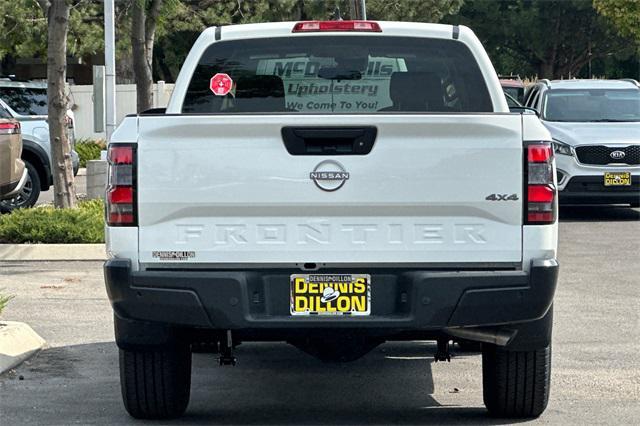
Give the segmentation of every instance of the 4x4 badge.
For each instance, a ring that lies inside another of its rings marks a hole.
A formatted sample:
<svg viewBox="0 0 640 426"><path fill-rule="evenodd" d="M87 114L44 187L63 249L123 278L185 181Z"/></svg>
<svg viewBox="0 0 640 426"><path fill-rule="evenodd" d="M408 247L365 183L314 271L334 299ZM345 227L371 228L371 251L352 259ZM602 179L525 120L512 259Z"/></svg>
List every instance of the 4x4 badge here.
<svg viewBox="0 0 640 426"><path fill-rule="evenodd" d="M319 163L309 175L310 179L316 184L316 186L322 190L329 192L335 191L341 188L349 178L349 174L343 166L338 162L334 160L326 160Z"/></svg>

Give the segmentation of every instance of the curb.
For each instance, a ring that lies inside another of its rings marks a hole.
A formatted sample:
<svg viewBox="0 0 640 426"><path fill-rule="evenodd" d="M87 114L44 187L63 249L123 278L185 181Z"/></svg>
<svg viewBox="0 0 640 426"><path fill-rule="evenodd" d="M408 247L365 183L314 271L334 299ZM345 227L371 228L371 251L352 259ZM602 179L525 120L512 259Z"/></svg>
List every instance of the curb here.
<svg viewBox="0 0 640 426"><path fill-rule="evenodd" d="M28 325L22 322L2 321L0 324L0 374L14 368L44 348L46 342Z"/></svg>
<svg viewBox="0 0 640 426"><path fill-rule="evenodd" d="M101 261L107 258L105 244L0 244L0 261L67 261L80 260L85 261L96 260Z"/></svg>

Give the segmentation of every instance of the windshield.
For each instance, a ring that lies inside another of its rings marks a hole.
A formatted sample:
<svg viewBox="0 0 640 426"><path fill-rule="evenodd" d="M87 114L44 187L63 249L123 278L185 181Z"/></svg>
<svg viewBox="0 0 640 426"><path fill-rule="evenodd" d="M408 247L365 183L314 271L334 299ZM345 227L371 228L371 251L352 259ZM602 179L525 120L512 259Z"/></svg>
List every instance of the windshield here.
<svg viewBox="0 0 640 426"><path fill-rule="evenodd" d="M550 121L573 122L615 122L640 121L640 90L636 89L555 89L547 91L543 107L543 119Z"/></svg>
<svg viewBox="0 0 640 426"><path fill-rule="evenodd" d="M514 99L519 102L522 102L523 96L524 98L524 88L520 87L514 87L502 86L504 92L508 94Z"/></svg>
<svg viewBox="0 0 640 426"><path fill-rule="evenodd" d="M183 113L236 113L259 112L314 113L471 112L489 112L493 110L491 99L482 74L469 49L458 41L403 37L365 36L305 36L299 37L242 40L214 43L204 53L192 77L183 104ZM220 92L214 93L211 83L218 86Z"/></svg>
<svg viewBox="0 0 640 426"><path fill-rule="evenodd" d="M6 104L18 114L23 115L47 115L47 92L45 88L4 87L0 87L0 96Z"/></svg>

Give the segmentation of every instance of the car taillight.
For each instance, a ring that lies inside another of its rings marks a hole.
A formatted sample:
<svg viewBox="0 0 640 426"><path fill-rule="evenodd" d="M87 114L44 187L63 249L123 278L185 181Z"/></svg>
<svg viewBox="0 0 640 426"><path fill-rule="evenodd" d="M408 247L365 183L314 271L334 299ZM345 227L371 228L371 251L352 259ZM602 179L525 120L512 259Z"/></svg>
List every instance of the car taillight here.
<svg viewBox="0 0 640 426"><path fill-rule="evenodd" d="M525 196L525 205L526 209L525 216L525 224L550 224L555 222L557 215L557 191L554 183L553 168L553 150L551 142L531 142L526 144L525 171L526 185Z"/></svg>
<svg viewBox="0 0 640 426"><path fill-rule="evenodd" d="M3 122L5 123L0 123L0 134L20 134L21 132L21 126L19 122Z"/></svg>
<svg viewBox="0 0 640 426"><path fill-rule="evenodd" d="M136 188L136 175L135 166L136 154L134 145L122 144L109 145L108 152L109 178L106 196L106 221L109 226L137 226Z"/></svg>
<svg viewBox="0 0 640 426"><path fill-rule="evenodd" d="M364 32L382 32L382 30L377 22L357 20L344 20L342 21L311 21L299 22L295 24L292 31L293 33L302 32L321 32L325 31L330 32L341 32L345 31Z"/></svg>

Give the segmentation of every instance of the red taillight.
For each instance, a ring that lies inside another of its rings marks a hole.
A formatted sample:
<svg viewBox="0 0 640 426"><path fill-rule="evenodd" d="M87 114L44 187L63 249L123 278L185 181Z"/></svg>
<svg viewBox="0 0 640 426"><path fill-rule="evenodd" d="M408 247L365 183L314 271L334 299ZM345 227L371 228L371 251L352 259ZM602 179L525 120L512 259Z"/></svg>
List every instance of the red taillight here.
<svg viewBox="0 0 640 426"><path fill-rule="evenodd" d="M122 204L124 203L129 204L133 203L133 188L126 186L116 186L110 193L110 202L116 204Z"/></svg>
<svg viewBox="0 0 640 426"><path fill-rule="evenodd" d="M553 202L555 195L555 191L552 187L545 185L528 185L528 202L545 203L549 203Z"/></svg>
<svg viewBox="0 0 640 426"><path fill-rule="evenodd" d="M128 145L124 146L113 145L109 147L108 154L108 160L110 164L133 164L133 147Z"/></svg>
<svg viewBox="0 0 640 426"><path fill-rule="evenodd" d="M550 224L555 222L557 214L557 192L553 178L553 150L550 142L532 142L525 146L527 153L525 161L526 197L525 203L526 209L526 213L525 224Z"/></svg>
<svg viewBox="0 0 640 426"><path fill-rule="evenodd" d="M0 134L20 134L21 132L21 127L19 122L2 122L4 123L0 123Z"/></svg>
<svg viewBox="0 0 640 426"><path fill-rule="evenodd" d="M107 202L107 224L110 226L136 226L137 213L136 204L135 171L135 150L133 145L118 144L109 146L107 155L109 166L109 183L106 196Z"/></svg>
<svg viewBox="0 0 640 426"><path fill-rule="evenodd" d="M359 32L383 32L377 22L369 21L348 20L346 21L310 21L300 22L295 24L292 31L293 33L302 32L323 32L321 31L334 32L350 31Z"/></svg>
<svg viewBox="0 0 640 426"><path fill-rule="evenodd" d="M531 163L545 163L550 161L553 155L553 152L551 146L546 144L535 144L527 146L528 162Z"/></svg>

